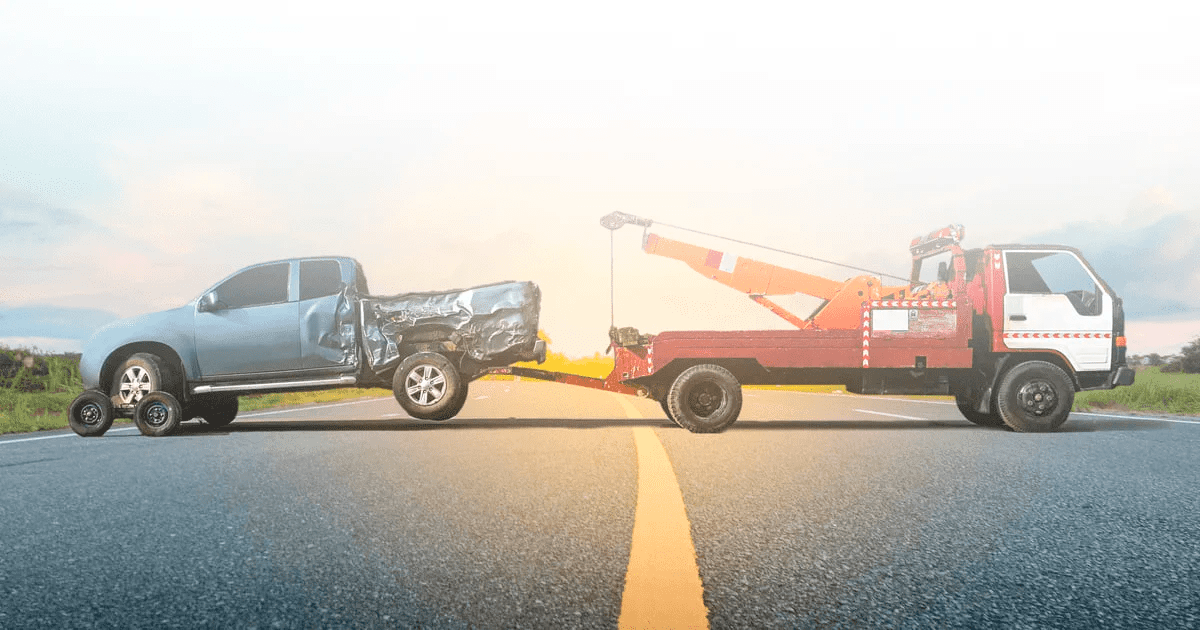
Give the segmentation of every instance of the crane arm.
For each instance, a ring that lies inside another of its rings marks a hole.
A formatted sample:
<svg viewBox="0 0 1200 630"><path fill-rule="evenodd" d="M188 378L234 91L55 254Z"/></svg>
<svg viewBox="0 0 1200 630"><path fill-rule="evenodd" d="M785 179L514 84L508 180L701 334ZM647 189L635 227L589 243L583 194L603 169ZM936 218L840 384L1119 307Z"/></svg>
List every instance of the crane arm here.
<svg viewBox="0 0 1200 630"><path fill-rule="evenodd" d="M667 238L647 232L643 240L643 250L647 253L680 260L702 275L741 292L798 328L853 329L861 326L861 306L863 302L880 299L884 295L897 295L908 287L884 287L875 276L860 276L843 281L837 281L787 268ZM807 319L800 318L765 297L769 295L790 295L799 293L823 299L824 303ZM601 224L612 231L629 224L650 228L654 221L615 211L601 219Z"/></svg>
<svg viewBox="0 0 1200 630"><path fill-rule="evenodd" d="M844 283L786 268L662 237L655 234L648 234L643 243L643 250L647 253L680 260L700 274L743 293L753 295L785 295L800 293L828 300L835 296Z"/></svg>

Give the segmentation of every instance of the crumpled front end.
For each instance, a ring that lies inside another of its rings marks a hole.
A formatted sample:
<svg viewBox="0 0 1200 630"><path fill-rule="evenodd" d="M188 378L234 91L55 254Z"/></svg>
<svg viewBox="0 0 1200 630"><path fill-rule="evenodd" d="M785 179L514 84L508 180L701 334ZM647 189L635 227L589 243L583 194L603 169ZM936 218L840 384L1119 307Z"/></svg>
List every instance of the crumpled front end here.
<svg viewBox="0 0 1200 630"><path fill-rule="evenodd" d="M540 306L540 290L534 282L506 282L467 289L441 292L413 293L384 297L363 297L362 306L364 348L371 367L377 374L393 367L415 348L438 348L461 355L464 362L469 361L482 368L505 365L518 361L544 360L545 346L537 337Z"/></svg>

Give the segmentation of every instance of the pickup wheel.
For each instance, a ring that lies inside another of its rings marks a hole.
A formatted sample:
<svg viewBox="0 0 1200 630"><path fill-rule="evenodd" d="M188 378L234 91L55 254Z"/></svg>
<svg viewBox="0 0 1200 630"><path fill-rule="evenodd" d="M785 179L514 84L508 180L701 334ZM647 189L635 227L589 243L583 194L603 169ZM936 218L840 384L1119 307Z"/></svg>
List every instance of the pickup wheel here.
<svg viewBox="0 0 1200 630"><path fill-rule="evenodd" d="M68 413L69 424L74 432L83 437L98 437L103 435L111 426L114 419L114 410L110 397L97 390L88 390L83 392L71 403Z"/></svg>
<svg viewBox="0 0 1200 630"><path fill-rule="evenodd" d="M158 356L147 353L138 353L130 356L114 372L111 388L111 394L117 400L117 404L123 407L130 408L134 407L147 395L154 391L162 390L164 383L163 376L162 361Z"/></svg>
<svg viewBox="0 0 1200 630"><path fill-rule="evenodd" d="M421 352L410 356L401 363L393 377L393 394L402 407L411 417L426 420L443 421L454 417L461 409L465 403L467 392L466 384L451 361L441 354L430 352Z"/></svg>
<svg viewBox="0 0 1200 630"><path fill-rule="evenodd" d="M999 414L1007 426L1018 432L1048 432L1057 429L1067 418L1073 405L1074 391L1073 383L1065 371L1051 363L1043 361L1028 361L1012 368L1002 379L998 390L997 403Z"/></svg>
<svg viewBox="0 0 1200 630"><path fill-rule="evenodd" d="M200 417L206 425L214 427L223 427L231 423L237 416L239 409L237 396L216 396L202 399L192 405L191 413L192 417Z"/></svg>
<svg viewBox="0 0 1200 630"><path fill-rule="evenodd" d="M955 400L959 411L965 418L976 425L988 427L999 427L1004 426L1004 421L997 412L986 413L982 413L977 410L976 396L972 395L956 395Z"/></svg>
<svg viewBox="0 0 1200 630"><path fill-rule="evenodd" d="M168 435L176 430L183 419L183 414L181 406L175 397L169 393L161 391L155 391L143 396L134 411L134 422L142 435L153 437L159 437Z"/></svg>
<svg viewBox="0 0 1200 630"><path fill-rule="evenodd" d="M741 385L731 372L718 365L703 364L691 367L680 374L672 384L667 396L669 415L678 425L695 433L714 433L723 431L737 419L742 403Z"/></svg>

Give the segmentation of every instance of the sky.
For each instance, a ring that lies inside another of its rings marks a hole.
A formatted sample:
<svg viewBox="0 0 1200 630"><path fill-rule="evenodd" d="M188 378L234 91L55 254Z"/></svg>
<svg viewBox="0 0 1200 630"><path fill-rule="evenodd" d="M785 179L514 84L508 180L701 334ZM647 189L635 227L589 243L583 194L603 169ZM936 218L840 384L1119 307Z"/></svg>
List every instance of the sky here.
<svg viewBox="0 0 1200 630"><path fill-rule="evenodd" d="M735 292L696 275L680 263L642 254L639 228L612 233L616 284L610 309L610 235L598 218L614 210L906 277L910 238L952 223L965 224L968 248L995 243L1051 243L1078 246L1126 303L1130 352L1170 354L1200 334L1200 48L1195 39L1197 3L1008 2L991 6L959 2L772 3L540 2L207 2L188 7L156 2L0 2L0 342L76 352L93 330L113 319L182 305L247 264L286 257L337 254L359 259L375 294L457 288L510 279L536 281L543 291L541 324L558 350L577 357L605 350L609 323L655 332L673 329L785 328L789 325ZM736 252L840 279L855 273L735 247Z"/></svg>

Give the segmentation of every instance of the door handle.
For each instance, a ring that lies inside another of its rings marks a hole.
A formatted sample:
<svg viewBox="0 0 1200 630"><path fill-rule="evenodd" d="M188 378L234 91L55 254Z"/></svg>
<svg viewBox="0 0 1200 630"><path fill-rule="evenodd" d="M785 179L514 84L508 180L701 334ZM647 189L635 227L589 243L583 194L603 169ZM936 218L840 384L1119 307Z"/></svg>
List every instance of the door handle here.
<svg viewBox="0 0 1200 630"><path fill-rule="evenodd" d="M1012 315L1009 317L1010 321L1026 321L1027 317L1024 315Z"/></svg>

